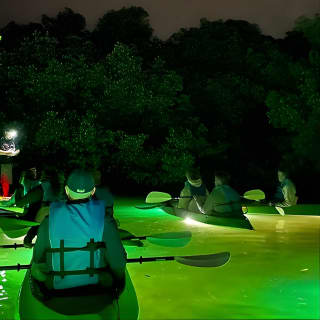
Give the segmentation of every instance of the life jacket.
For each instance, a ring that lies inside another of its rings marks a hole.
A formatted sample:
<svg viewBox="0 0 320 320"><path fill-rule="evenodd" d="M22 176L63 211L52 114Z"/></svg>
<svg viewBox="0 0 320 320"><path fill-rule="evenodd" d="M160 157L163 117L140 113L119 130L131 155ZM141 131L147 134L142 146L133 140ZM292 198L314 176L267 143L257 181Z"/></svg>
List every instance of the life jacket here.
<svg viewBox="0 0 320 320"><path fill-rule="evenodd" d="M282 202L284 201L284 197L282 189L284 185L283 183L282 183L278 185L276 189L276 191L274 195L274 200L278 202Z"/></svg>
<svg viewBox="0 0 320 320"><path fill-rule="evenodd" d="M63 289L88 285L97 284L99 280L98 274L100 269L106 266L103 260L100 249L104 247L102 240L104 228L104 221L105 211L104 202L91 200L84 203L68 204L64 202L54 202L50 205L49 226L49 237L51 249L48 250L52 255L53 284L54 289Z"/></svg>
<svg viewBox="0 0 320 320"><path fill-rule="evenodd" d="M227 214L226 213L234 214L238 213L242 216L242 211L241 206L240 197L239 195L234 189L227 185L220 185L216 187L212 191L214 210L216 212Z"/></svg>
<svg viewBox="0 0 320 320"><path fill-rule="evenodd" d="M201 186L197 187L191 185L189 181L186 181L185 183L185 187L189 188L192 197L193 196L206 196L206 188L204 184L202 182Z"/></svg>

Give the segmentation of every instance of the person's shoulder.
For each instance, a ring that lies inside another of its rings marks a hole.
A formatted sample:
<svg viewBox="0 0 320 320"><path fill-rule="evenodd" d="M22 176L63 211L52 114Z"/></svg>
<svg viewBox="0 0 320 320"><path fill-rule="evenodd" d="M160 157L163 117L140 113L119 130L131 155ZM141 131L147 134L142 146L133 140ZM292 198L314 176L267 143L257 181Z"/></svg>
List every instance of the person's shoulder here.
<svg viewBox="0 0 320 320"><path fill-rule="evenodd" d="M290 188L295 188L295 185L293 181L289 179L286 180L288 180L286 184L285 183L285 187Z"/></svg>
<svg viewBox="0 0 320 320"><path fill-rule="evenodd" d="M45 217L44 218L40 224L41 225L39 225L42 230L49 230L49 215Z"/></svg>
<svg viewBox="0 0 320 320"><path fill-rule="evenodd" d="M53 210L59 208L65 207L67 205L67 201L66 200L63 200L59 201L54 201L50 203L50 210Z"/></svg>
<svg viewBox="0 0 320 320"><path fill-rule="evenodd" d="M284 187L294 186L294 184L292 180L288 178L287 177L283 184Z"/></svg>
<svg viewBox="0 0 320 320"><path fill-rule="evenodd" d="M190 186L191 186L189 182L187 180L184 184L183 189L182 188L181 193L185 194L183 195L190 194L191 190L190 192Z"/></svg>

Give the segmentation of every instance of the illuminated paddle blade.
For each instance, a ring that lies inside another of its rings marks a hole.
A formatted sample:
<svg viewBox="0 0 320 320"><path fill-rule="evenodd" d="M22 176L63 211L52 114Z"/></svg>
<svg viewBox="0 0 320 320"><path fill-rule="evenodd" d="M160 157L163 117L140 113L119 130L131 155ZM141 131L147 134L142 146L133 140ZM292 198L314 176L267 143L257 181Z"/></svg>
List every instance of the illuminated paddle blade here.
<svg viewBox="0 0 320 320"><path fill-rule="evenodd" d="M131 240L125 239L127 240L122 240L122 242L123 246L132 247L143 247L144 245L142 241L138 240Z"/></svg>
<svg viewBox="0 0 320 320"><path fill-rule="evenodd" d="M2 217L0 214L0 228L5 235L10 238L18 238L25 235L28 231L30 227L39 225L39 223L30 221L23 220L19 218L14 218Z"/></svg>
<svg viewBox="0 0 320 320"><path fill-rule="evenodd" d="M275 208L278 212L280 215L285 216L285 213L283 208L276 206Z"/></svg>
<svg viewBox="0 0 320 320"><path fill-rule="evenodd" d="M9 230L13 230L17 229L26 228L34 226L38 226L40 223L32 221L25 220L18 218L13 218L1 217L0 215L0 227L3 229Z"/></svg>
<svg viewBox="0 0 320 320"><path fill-rule="evenodd" d="M175 260L180 263L183 264L191 266L202 267L218 267L223 265L227 263L230 259L230 252L223 252L219 253L206 255L190 256L175 257Z"/></svg>
<svg viewBox="0 0 320 320"><path fill-rule="evenodd" d="M244 193L243 197L249 200L256 200L256 201L265 199L265 194L262 190L258 189L253 189L255 190L251 190Z"/></svg>
<svg viewBox="0 0 320 320"><path fill-rule="evenodd" d="M16 207L12 206L8 207L10 206L0 206L0 210L1 210L17 213L24 213L24 208Z"/></svg>
<svg viewBox="0 0 320 320"><path fill-rule="evenodd" d="M192 235L190 231L155 234L147 236L136 236L127 232L128 233L124 233L122 229L120 234L123 244L127 246L143 246L142 240L146 240L151 243L156 245L168 247L184 247L190 242Z"/></svg>
<svg viewBox="0 0 320 320"><path fill-rule="evenodd" d="M165 233L148 236L146 238L150 243L161 246L170 247L183 247L187 245L190 241L192 236L192 234L189 230L184 232L179 232Z"/></svg>
<svg viewBox="0 0 320 320"><path fill-rule="evenodd" d="M156 203L158 204L146 204L136 205L135 207L136 209L145 210L157 208L161 206L163 204Z"/></svg>
<svg viewBox="0 0 320 320"><path fill-rule="evenodd" d="M162 192L158 192L154 191L155 192L150 192L147 196L145 202L148 203L152 204L157 203L165 202L171 200L172 198L170 194Z"/></svg>

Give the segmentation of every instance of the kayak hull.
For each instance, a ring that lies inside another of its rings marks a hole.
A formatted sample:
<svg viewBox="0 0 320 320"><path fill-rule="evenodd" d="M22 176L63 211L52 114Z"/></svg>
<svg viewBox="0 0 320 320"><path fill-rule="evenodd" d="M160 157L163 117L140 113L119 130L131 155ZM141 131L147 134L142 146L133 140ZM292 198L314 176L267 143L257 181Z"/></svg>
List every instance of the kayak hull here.
<svg viewBox="0 0 320 320"><path fill-rule="evenodd" d="M136 293L128 271L126 269L126 288L119 298L118 302L111 299L110 295L106 291L106 294L82 296L80 297L58 297L51 299L45 304L37 299L32 295L30 284L30 269L26 273L19 295L19 310L20 320L46 320L50 319L61 320L100 320L104 319L113 320L117 319L119 310L121 320L134 320L138 318L139 308Z"/></svg>
<svg viewBox="0 0 320 320"><path fill-rule="evenodd" d="M201 222L207 224L219 226L229 227L245 229L254 230L249 220L245 216L237 218L229 217L223 217L213 216L197 213L191 212L187 210L171 206L165 206L161 208L167 213L181 218L190 218L196 221Z"/></svg>
<svg viewBox="0 0 320 320"><path fill-rule="evenodd" d="M289 207L282 207L283 210L286 215L303 215L320 216L320 204L299 204ZM242 206L242 208L243 212L250 215L259 214L272 214L279 215L279 214L275 207L271 206L263 205L245 205L247 206Z"/></svg>

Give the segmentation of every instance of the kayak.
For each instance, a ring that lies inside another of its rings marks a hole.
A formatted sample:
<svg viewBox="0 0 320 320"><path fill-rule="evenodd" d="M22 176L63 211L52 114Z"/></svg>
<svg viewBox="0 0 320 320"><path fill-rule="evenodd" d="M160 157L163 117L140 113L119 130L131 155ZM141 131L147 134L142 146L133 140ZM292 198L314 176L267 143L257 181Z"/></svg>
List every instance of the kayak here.
<svg viewBox="0 0 320 320"><path fill-rule="evenodd" d="M135 290L128 271L126 269L126 286L118 301L112 299L108 292L100 294L90 294L78 296L74 296L54 297L42 302L33 296L30 284L37 285L32 280L30 274L30 270L28 270L24 278L19 294L19 310L20 320L47 320L51 319L58 320L62 319L67 320L100 320L104 319L109 320L117 319L126 320L134 320L138 318L139 312L138 302Z"/></svg>
<svg viewBox="0 0 320 320"><path fill-rule="evenodd" d="M38 226L39 224L40 223L25 220L14 217L6 217L0 216L0 228L3 232L4 234L10 238L18 238L23 236L27 234L28 230L33 226Z"/></svg>
<svg viewBox="0 0 320 320"><path fill-rule="evenodd" d="M320 216L320 204L298 204L293 206L287 207L281 207L286 215L303 215ZM275 207L271 206L263 205L256 204L258 205L251 204L253 205L244 205L243 204L242 209L245 214L253 215L258 214L272 214L279 215L279 214Z"/></svg>
<svg viewBox="0 0 320 320"><path fill-rule="evenodd" d="M251 224L249 220L244 216L238 218L232 217L226 217L212 216L204 214L199 213L191 212L187 210L179 208L172 206L164 206L160 208L168 214L183 218L189 218L194 220L200 222L213 225L229 227L247 229L252 230L254 229Z"/></svg>

